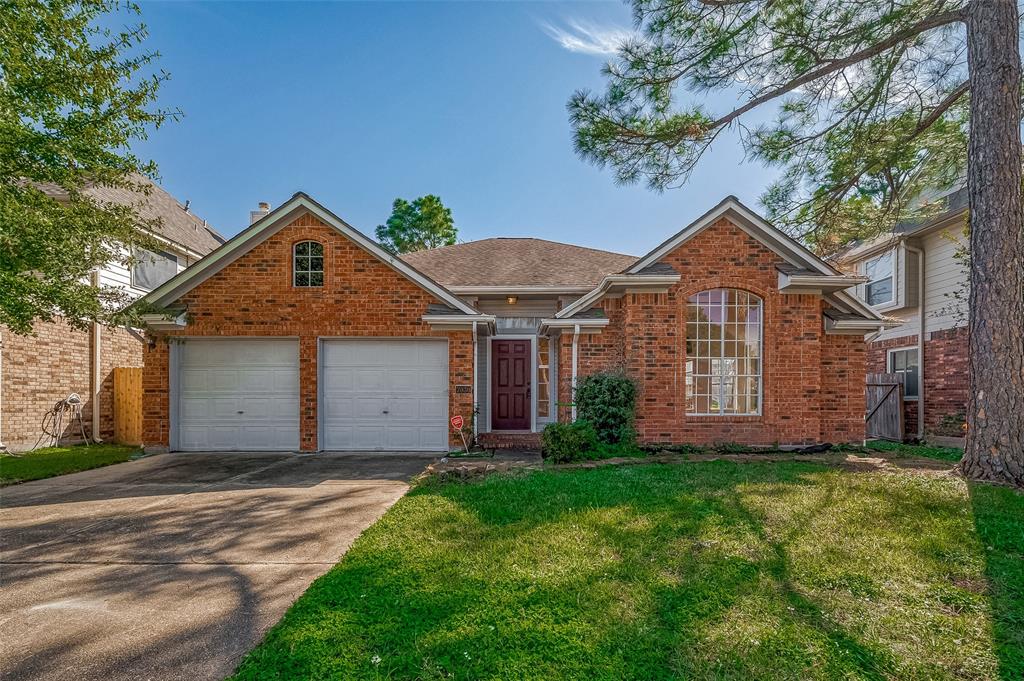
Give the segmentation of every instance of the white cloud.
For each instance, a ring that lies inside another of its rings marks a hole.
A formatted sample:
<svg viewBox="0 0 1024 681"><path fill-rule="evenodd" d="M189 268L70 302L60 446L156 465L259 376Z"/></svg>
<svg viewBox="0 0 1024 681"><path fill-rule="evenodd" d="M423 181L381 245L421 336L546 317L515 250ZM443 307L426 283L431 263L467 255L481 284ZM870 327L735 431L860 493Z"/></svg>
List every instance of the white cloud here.
<svg viewBox="0 0 1024 681"><path fill-rule="evenodd" d="M633 31L616 26L599 26L575 20L570 20L565 28L559 27L545 22L540 25L546 33L566 50L578 53L601 56L608 56L616 54L621 44L635 35Z"/></svg>

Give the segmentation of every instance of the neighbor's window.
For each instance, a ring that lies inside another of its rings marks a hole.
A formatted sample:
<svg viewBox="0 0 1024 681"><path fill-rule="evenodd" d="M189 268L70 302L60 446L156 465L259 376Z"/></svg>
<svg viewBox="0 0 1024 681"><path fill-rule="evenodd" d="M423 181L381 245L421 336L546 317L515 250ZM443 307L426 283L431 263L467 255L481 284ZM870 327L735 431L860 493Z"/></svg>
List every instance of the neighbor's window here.
<svg viewBox="0 0 1024 681"><path fill-rule="evenodd" d="M132 285L137 288L147 290L153 290L177 274L178 270L178 260L175 255L162 251L151 251L137 247L135 251L135 263L132 270Z"/></svg>
<svg viewBox="0 0 1024 681"><path fill-rule="evenodd" d="M903 374L904 382L904 397L916 399L919 395L918 375L919 370L918 352L916 348L909 349L891 350L888 355L888 369L889 373Z"/></svg>
<svg viewBox="0 0 1024 681"><path fill-rule="evenodd" d="M865 299L868 304L875 306L892 302L894 289L893 280L893 252L891 251L866 262L864 275L870 280L865 284Z"/></svg>
<svg viewBox="0 0 1024 681"><path fill-rule="evenodd" d="M737 289L715 289L698 293L688 299L686 335L686 409L688 415L755 415L760 413L761 397L761 344L763 320L763 301L756 295Z"/></svg>
<svg viewBox="0 0 1024 681"><path fill-rule="evenodd" d="M293 269L293 281L295 287L318 287L323 286L324 272L323 245L314 241L305 241L294 244Z"/></svg>

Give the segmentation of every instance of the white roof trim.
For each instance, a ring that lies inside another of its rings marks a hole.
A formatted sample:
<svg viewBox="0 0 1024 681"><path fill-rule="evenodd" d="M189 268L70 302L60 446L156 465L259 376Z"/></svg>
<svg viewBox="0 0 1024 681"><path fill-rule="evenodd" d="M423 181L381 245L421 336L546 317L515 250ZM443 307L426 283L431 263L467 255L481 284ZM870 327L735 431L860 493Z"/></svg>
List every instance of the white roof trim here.
<svg viewBox="0 0 1024 681"><path fill-rule="evenodd" d="M495 316L482 314L462 315L455 314L445 315L428 315L421 316L421 320L432 326L460 326L469 325L475 322L482 323L492 328L495 323Z"/></svg>
<svg viewBox="0 0 1024 681"><path fill-rule="evenodd" d="M586 327L607 327L610 322L609 318L572 318L568 319L548 318L542 320L541 325L556 328L571 328L575 326Z"/></svg>
<svg viewBox="0 0 1024 681"><path fill-rule="evenodd" d="M866 282L867 277L848 275L811 275L789 274L779 271L778 285L781 292L786 293L793 292L798 293L810 291L833 291L845 289Z"/></svg>
<svg viewBox="0 0 1024 681"><path fill-rule="evenodd" d="M179 330L187 327L187 317L185 312L180 312L176 317L169 317L165 314L159 313L148 313L140 316L141 320L147 328L158 331Z"/></svg>
<svg viewBox="0 0 1024 681"><path fill-rule="evenodd" d="M857 335L865 333L881 331L892 326L883 320L834 320L825 315L825 330L826 334L852 334Z"/></svg>
<svg viewBox="0 0 1024 681"><path fill-rule="evenodd" d="M192 266L183 271L142 298L145 302L159 307L168 304L223 269L282 228L288 225L304 211L308 211L327 225L334 228L359 246L445 303L470 315L479 315L478 311L450 291L384 249L377 243L349 225L304 193L299 192L286 202L247 228Z"/></svg>
<svg viewBox="0 0 1024 681"><path fill-rule="evenodd" d="M598 301L614 286L625 286L636 287L651 286L664 287L678 282L681 278L679 274L664 275L614 274L606 276L596 288L556 313L556 319L566 319L577 313L587 309Z"/></svg>
<svg viewBox="0 0 1024 681"><path fill-rule="evenodd" d="M597 334L610 324L609 318L595 318L567 319L547 318L542 320L539 329L540 333L543 334L552 329L577 329L581 332L586 333Z"/></svg>
<svg viewBox="0 0 1024 681"><path fill-rule="evenodd" d="M839 302L841 307L845 305L851 311L857 312L872 320L883 320L884 318L880 313L862 301L856 296L846 291L837 291L826 295L827 299L834 303Z"/></svg>
<svg viewBox="0 0 1024 681"><path fill-rule="evenodd" d="M667 254L731 212L739 219L732 222L757 240L769 247L792 264L819 271L826 275L837 275L841 273L830 266L812 253L796 240L776 228L745 206L733 196L728 196L722 202L633 264L626 272L635 273L657 262Z"/></svg>

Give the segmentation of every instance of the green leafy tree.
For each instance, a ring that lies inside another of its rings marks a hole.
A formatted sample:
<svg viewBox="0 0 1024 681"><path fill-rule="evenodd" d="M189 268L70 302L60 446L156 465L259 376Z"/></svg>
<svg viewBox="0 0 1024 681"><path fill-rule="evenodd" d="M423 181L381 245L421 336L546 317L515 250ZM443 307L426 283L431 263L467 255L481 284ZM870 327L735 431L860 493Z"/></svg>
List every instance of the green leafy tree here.
<svg viewBox="0 0 1024 681"><path fill-rule="evenodd" d="M1009 0L633 0L638 37L622 46L617 59L606 67L607 90L600 94L577 92L568 104L577 150L588 161L613 168L620 182L644 181L659 190L684 182L703 154L726 128L737 129L749 157L783 167L781 180L768 189L762 201L777 224L823 251L854 236L870 236L899 221L935 210L916 201L927 188L945 188L967 175L970 219L970 381L969 432L963 467L968 476L1024 484L1024 219L1021 196L1021 69L1018 7ZM745 127L744 115L764 106L775 106L778 116L772 124ZM716 89L736 98L736 106L715 112L701 97Z"/></svg>
<svg viewBox="0 0 1024 681"><path fill-rule="evenodd" d="M440 198L434 195L427 195L410 202L397 197L394 201L391 215L384 225L379 225L376 229L377 240L387 249L399 254L454 244L457 238L457 229L454 225L451 210L444 206Z"/></svg>
<svg viewBox="0 0 1024 681"><path fill-rule="evenodd" d="M150 187L142 179L155 173L154 163L142 161L129 151L129 142L147 137L147 130L179 114L148 109L167 73L146 74L158 55L139 49L147 30L141 24L115 31L101 25L114 12L136 17L137 6L105 0L0 0L0 292L0 323L19 333L30 333L34 320L50 320L59 315L79 328L93 320L112 321L127 300L121 290L91 286L90 273L110 261L129 261L133 246L150 243L140 227L156 227L138 220L131 206L102 203L89 196L89 188L100 184L147 193Z"/></svg>

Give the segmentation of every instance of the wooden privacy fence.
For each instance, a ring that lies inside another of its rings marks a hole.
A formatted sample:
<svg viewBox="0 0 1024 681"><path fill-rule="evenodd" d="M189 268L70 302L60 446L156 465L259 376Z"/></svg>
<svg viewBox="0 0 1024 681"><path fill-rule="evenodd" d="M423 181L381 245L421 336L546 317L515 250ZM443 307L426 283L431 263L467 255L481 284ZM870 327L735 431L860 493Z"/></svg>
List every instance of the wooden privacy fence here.
<svg viewBox="0 0 1024 681"><path fill-rule="evenodd" d="M142 368L136 367L118 367L113 370L113 405L114 441L122 444L137 445L142 444Z"/></svg>
<svg viewBox="0 0 1024 681"><path fill-rule="evenodd" d="M902 441L904 432L903 413L903 374L887 373L868 373L866 379L866 437Z"/></svg>

